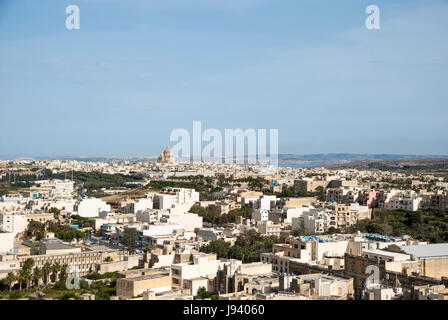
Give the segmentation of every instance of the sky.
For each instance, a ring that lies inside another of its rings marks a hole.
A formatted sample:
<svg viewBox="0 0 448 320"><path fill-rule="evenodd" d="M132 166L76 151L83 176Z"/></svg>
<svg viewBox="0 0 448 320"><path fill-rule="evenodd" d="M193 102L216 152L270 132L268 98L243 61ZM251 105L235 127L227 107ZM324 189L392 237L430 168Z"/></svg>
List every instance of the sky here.
<svg viewBox="0 0 448 320"><path fill-rule="evenodd" d="M108 0L0 0L0 156L28 157L37 156L132 156L157 155L170 141L170 134L174 129L183 128L191 132L193 120L201 120L203 129L279 129L279 153L301 154L336 153L448 154L448 36L448 0ZM377 5L380 10L380 30L368 30L365 26L367 5ZM80 10L80 30L67 30L65 8L76 4Z"/></svg>

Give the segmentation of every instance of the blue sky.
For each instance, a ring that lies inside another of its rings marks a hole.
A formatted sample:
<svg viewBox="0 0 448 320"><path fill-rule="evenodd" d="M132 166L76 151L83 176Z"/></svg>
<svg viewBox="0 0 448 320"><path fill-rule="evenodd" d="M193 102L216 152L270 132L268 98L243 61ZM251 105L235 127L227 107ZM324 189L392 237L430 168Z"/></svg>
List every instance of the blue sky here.
<svg viewBox="0 0 448 320"><path fill-rule="evenodd" d="M448 107L448 42L448 1L418 0L150 0L0 0L0 156L137 155L156 155L168 144L171 130L181 127L191 131L193 120L201 120L204 128L279 128L279 152L300 154L345 152L352 153L448 154ZM370 31L365 28L365 8L373 3L381 9L381 30ZM80 7L81 29L70 31L65 28L65 8L72 3Z"/></svg>

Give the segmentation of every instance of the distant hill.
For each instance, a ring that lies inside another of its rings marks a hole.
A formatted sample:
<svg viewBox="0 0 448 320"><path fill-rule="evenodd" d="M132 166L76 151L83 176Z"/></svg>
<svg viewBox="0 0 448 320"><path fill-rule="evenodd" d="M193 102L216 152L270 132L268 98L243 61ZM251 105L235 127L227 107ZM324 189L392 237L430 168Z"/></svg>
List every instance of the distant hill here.
<svg viewBox="0 0 448 320"><path fill-rule="evenodd" d="M387 160L383 160L363 161L353 162L342 164L332 164L324 166L329 169L341 169L345 168L368 169L390 170L401 171L418 171L422 173L424 172L434 174L444 175L448 174L448 158L433 158L429 159L409 159Z"/></svg>
<svg viewBox="0 0 448 320"><path fill-rule="evenodd" d="M444 155L408 155L386 154L359 154L337 153L331 153L329 154L312 154L306 155L284 154L279 154L279 165L283 166L304 167L319 166L338 165L359 162L372 161L401 160L422 159L448 159L448 156Z"/></svg>

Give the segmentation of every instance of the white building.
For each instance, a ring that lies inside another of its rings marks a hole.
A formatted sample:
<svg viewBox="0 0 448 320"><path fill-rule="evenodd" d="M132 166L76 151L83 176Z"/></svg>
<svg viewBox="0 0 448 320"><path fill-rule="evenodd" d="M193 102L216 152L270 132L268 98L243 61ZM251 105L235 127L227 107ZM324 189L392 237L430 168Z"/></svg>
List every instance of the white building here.
<svg viewBox="0 0 448 320"><path fill-rule="evenodd" d="M398 197L393 199L393 204L394 210L401 209L407 210L410 211L417 211L423 198L419 197Z"/></svg>
<svg viewBox="0 0 448 320"><path fill-rule="evenodd" d="M24 214L14 213L12 214L2 214L2 227L4 231L13 233L18 234L16 233L24 232L27 228L27 222L26 217Z"/></svg>
<svg viewBox="0 0 448 320"><path fill-rule="evenodd" d="M192 261L193 262L189 262L174 264L171 265L172 278L172 284L173 288L178 289L184 289L184 280L195 279L202 277L212 279L216 277L216 274L219 268L223 268L225 262L220 260L216 260L216 254L209 254L199 253L197 254L193 254Z"/></svg>
<svg viewBox="0 0 448 320"><path fill-rule="evenodd" d="M304 215L303 214L303 213L308 211L311 209L308 207L303 207L299 208L285 208L284 207L283 212L284 217L285 215L284 222L288 223L292 223L292 219L294 218L298 218Z"/></svg>
<svg viewBox="0 0 448 320"><path fill-rule="evenodd" d="M187 231L193 231L197 228L202 228L203 226L203 217L199 216L198 214L192 213L185 213L183 214L172 214L166 215L166 216L162 221L169 223L176 224L181 226Z"/></svg>
<svg viewBox="0 0 448 320"><path fill-rule="evenodd" d="M140 211L144 211L148 209L153 209L153 200L150 198L143 198L145 199L140 199L134 202L133 205L133 213L136 213Z"/></svg>
<svg viewBox="0 0 448 320"><path fill-rule="evenodd" d="M274 207L276 202L277 202L278 198L275 196L264 195L264 196L257 200L256 204L256 208L259 209L265 210L269 210Z"/></svg>
<svg viewBox="0 0 448 320"><path fill-rule="evenodd" d="M264 209L253 209L252 214L252 219L253 219L258 222L267 221L269 220L269 211Z"/></svg>
<svg viewBox="0 0 448 320"><path fill-rule="evenodd" d="M166 188L161 190L161 194L156 195L155 199L158 204L158 209L169 209L178 207L184 208L186 212L197 202L199 201L199 193L193 189L181 188Z"/></svg>
<svg viewBox="0 0 448 320"><path fill-rule="evenodd" d="M154 223L159 221L159 216L160 210L154 210L146 209L148 210L141 211L137 211L136 216L136 220L140 222L147 223Z"/></svg>
<svg viewBox="0 0 448 320"><path fill-rule="evenodd" d="M79 216L88 218L91 217L98 217L101 211L110 211L111 207L107 203L100 199L93 198L91 199L83 199L78 202L75 208L76 211Z"/></svg>
<svg viewBox="0 0 448 320"><path fill-rule="evenodd" d="M280 236L281 226L280 224L275 224L271 221L266 221L259 223L257 227L258 227L258 232L263 235L270 236Z"/></svg>
<svg viewBox="0 0 448 320"><path fill-rule="evenodd" d="M154 236L169 235L175 233L173 232L183 230L182 226L176 224L160 223L161 224L156 224L144 225L142 229L142 232L143 236L149 236L147 237Z"/></svg>
<svg viewBox="0 0 448 320"><path fill-rule="evenodd" d="M10 253L14 252L14 240L16 233L0 231L0 253L6 253L6 252Z"/></svg>

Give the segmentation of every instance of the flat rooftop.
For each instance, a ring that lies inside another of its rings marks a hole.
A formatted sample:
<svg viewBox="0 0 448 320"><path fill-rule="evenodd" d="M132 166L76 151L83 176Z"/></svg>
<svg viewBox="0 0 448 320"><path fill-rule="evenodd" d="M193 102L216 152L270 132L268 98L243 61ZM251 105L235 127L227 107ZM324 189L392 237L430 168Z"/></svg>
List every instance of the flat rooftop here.
<svg viewBox="0 0 448 320"><path fill-rule="evenodd" d="M399 258L409 258L409 254L406 254L394 252L383 250L378 250L374 249L376 250L363 250L362 253L368 253L378 255L394 257Z"/></svg>
<svg viewBox="0 0 448 320"><path fill-rule="evenodd" d="M170 272L165 272L161 273L155 273L143 275L137 277L121 278L116 279L122 281L127 281L132 282L148 280L160 278L164 277L168 277L170 276Z"/></svg>
<svg viewBox="0 0 448 320"><path fill-rule="evenodd" d="M411 254L415 255L420 258L435 257L439 257L448 256L448 243L440 243L438 244L425 244L419 245L401 246L401 247L407 254Z"/></svg>

